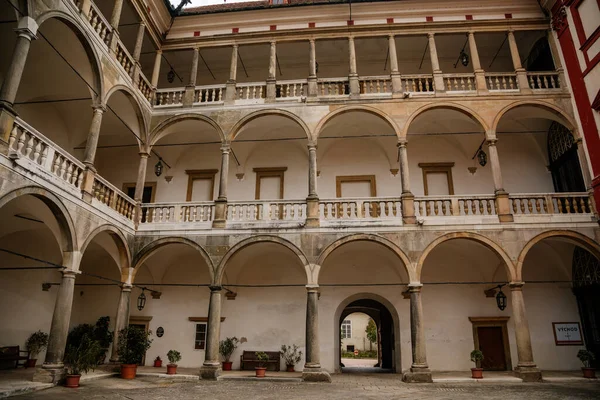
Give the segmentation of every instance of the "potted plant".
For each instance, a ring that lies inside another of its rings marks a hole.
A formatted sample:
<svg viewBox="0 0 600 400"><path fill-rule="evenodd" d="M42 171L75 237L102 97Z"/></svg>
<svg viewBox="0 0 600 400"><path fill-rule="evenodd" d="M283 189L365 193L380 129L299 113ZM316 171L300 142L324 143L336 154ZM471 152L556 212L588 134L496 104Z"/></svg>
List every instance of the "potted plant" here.
<svg viewBox="0 0 600 400"><path fill-rule="evenodd" d="M150 347L152 341L149 337L151 332L147 332L143 329L138 327L126 327L119 332L119 337L117 351L121 365L121 378L126 379L135 379L137 368L137 364L141 362L145 353Z"/></svg>
<svg viewBox="0 0 600 400"><path fill-rule="evenodd" d="M64 362L67 368L66 387L73 388L79 387L79 382L81 377L81 373L87 373L90 369L94 370L98 363L98 355L102 353L103 349L100 343L87 335L84 335L81 339L77 346L71 344L67 346L65 351Z"/></svg>
<svg viewBox="0 0 600 400"><path fill-rule="evenodd" d="M100 350L98 353L98 364L103 364L105 360L108 349L113 340L113 332L109 330L110 321L110 317L105 316L99 318L96 323L93 329L94 336L92 337L100 344Z"/></svg>
<svg viewBox="0 0 600 400"><path fill-rule="evenodd" d="M222 367L223 371L231 371L232 367L232 363L229 359L237 347L239 341L237 337L228 337L224 340L220 341L219 346L219 352L224 359L222 363Z"/></svg>
<svg viewBox="0 0 600 400"><path fill-rule="evenodd" d="M294 367L301 359L302 355L302 351L299 351L298 345L294 344L290 346L282 345L280 352L286 364L286 372L294 372Z"/></svg>
<svg viewBox="0 0 600 400"><path fill-rule="evenodd" d="M269 360L269 356L264 352L256 352L255 354L258 366L256 367L255 368L256 377L261 378L265 377L266 369L265 365Z"/></svg>
<svg viewBox="0 0 600 400"><path fill-rule="evenodd" d="M481 362L484 358L484 357L483 353L479 350L473 350L470 355L471 361L475 363L476 367L475 368L471 368L472 374L472 378L477 379L482 379L483 377L483 370L481 367Z"/></svg>
<svg viewBox="0 0 600 400"><path fill-rule="evenodd" d="M167 366L167 374L176 374L177 364L175 364L181 360L181 355L178 351L174 350L170 350L167 354L170 363Z"/></svg>
<svg viewBox="0 0 600 400"><path fill-rule="evenodd" d="M154 367L160 368L161 366L162 368L162 358L161 360L160 356L157 356L154 361Z"/></svg>
<svg viewBox="0 0 600 400"><path fill-rule="evenodd" d="M26 362L25 367L27 368L31 367L35 367L37 360L37 356L41 351L47 347L49 338L48 334L39 330L36 332L32 333L26 342L26 347L29 353L29 357Z"/></svg>
<svg viewBox="0 0 600 400"><path fill-rule="evenodd" d="M593 368L591 364L595 359L595 354L590 351L586 349L582 349L578 352L577 356L584 366L582 368L583 376L586 378L592 379L596 378L595 373L595 368Z"/></svg>

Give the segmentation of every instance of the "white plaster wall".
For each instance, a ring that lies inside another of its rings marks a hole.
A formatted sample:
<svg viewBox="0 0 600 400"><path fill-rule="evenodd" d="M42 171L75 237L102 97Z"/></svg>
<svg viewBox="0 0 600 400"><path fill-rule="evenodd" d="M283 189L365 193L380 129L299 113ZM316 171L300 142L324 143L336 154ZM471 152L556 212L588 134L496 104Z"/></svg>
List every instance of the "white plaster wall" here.
<svg viewBox="0 0 600 400"><path fill-rule="evenodd" d="M342 339L342 349L345 351L348 345L354 345L356 350L370 350L369 341L366 334L366 330L370 317L363 313L352 313L343 320L347 320L351 321L351 338L346 338ZM371 345L373 350L377 351L377 344L376 342Z"/></svg>

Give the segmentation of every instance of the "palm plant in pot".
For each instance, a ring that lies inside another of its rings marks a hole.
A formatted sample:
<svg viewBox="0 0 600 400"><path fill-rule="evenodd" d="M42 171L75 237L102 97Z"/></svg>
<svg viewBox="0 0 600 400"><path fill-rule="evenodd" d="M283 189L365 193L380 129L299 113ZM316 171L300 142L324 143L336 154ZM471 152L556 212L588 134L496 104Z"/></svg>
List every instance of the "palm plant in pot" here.
<svg viewBox="0 0 600 400"><path fill-rule="evenodd" d="M484 357L483 353L479 350L473 350L470 355L470 357L471 361L475 363L476 367L475 368L471 368L472 374L472 378L477 379L482 379L483 377L483 370L481 367L481 362L484 358Z"/></svg>
<svg viewBox="0 0 600 400"><path fill-rule="evenodd" d="M595 359L595 354L590 351L586 349L582 349L578 352L577 356L584 366L582 368L583 376L586 378L593 379L596 377L595 372L595 368L592 367L592 363Z"/></svg>
<svg viewBox="0 0 600 400"><path fill-rule="evenodd" d="M119 332L119 337L117 351L121 365L121 378L126 379L134 379L136 375L137 366L142 360L146 352L150 347L152 341L149 337L151 332L138 327L126 327Z"/></svg>
<svg viewBox="0 0 600 400"><path fill-rule="evenodd" d="M286 372L294 372L294 368L297 363L300 362L302 356L302 352L296 344L290 345L292 346L282 345L280 352L286 364Z"/></svg>
<svg viewBox="0 0 600 400"><path fill-rule="evenodd" d="M81 377L81 373L86 373L90 370L94 370L98 363L98 355L103 353L103 349L101 344L87 335L83 335L77 345L71 344L67 345L65 352L64 361L67 368L66 387L73 388L79 387L79 382Z"/></svg>
<svg viewBox="0 0 600 400"><path fill-rule="evenodd" d="M29 353L29 358L26 362L25 367L27 368L31 367L35 367L37 361L37 357L40 352L48 346L49 334L45 333L40 330L36 332L32 333L26 342L26 347Z"/></svg>
<svg viewBox="0 0 600 400"><path fill-rule="evenodd" d="M264 352L256 352L255 355L257 362L258 366L256 367L255 368L256 377L261 378L265 377L266 372L266 368L265 364L269 361L269 356Z"/></svg>
<svg viewBox="0 0 600 400"><path fill-rule="evenodd" d="M222 367L223 371L231 371L232 367L232 363L229 359L237 347L239 341L237 337L228 337L224 340L220 341L219 346L219 352L224 359L222 363Z"/></svg>
<svg viewBox="0 0 600 400"><path fill-rule="evenodd" d="M170 363L167 366L167 374L176 374L177 367L176 363L180 361L181 359L181 353L175 350L170 350L167 354Z"/></svg>

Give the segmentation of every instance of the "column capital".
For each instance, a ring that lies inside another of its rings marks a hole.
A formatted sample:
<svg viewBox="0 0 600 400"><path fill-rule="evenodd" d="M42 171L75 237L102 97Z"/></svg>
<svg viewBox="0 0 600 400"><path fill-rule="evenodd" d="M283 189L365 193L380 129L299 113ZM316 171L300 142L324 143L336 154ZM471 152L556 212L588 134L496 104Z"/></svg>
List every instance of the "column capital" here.
<svg viewBox="0 0 600 400"><path fill-rule="evenodd" d="M211 293L216 292L220 292L222 290L222 286L214 285L210 285L209 288L211 292Z"/></svg>
<svg viewBox="0 0 600 400"><path fill-rule="evenodd" d="M162 55L163 52L162 49L157 49L156 52L158 55Z"/></svg>
<svg viewBox="0 0 600 400"><path fill-rule="evenodd" d="M320 288L318 284L314 284L312 285L306 285L307 292L310 293L318 293Z"/></svg>
<svg viewBox="0 0 600 400"><path fill-rule="evenodd" d="M69 269L65 269L61 271L63 276L63 278L74 279L75 279L77 275L81 274L81 271L77 271Z"/></svg>
<svg viewBox="0 0 600 400"><path fill-rule="evenodd" d="M149 152L144 152L142 151L137 154L139 154L141 158L147 158L145 159L149 158L150 155Z"/></svg>
<svg viewBox="0 0 600 400"><path fill-rule="evenodd" d="M271 46L275 46L277 42L276 40L271 40L270 43Z"/></svg>
<svg viewBox="0 0 600 400"><path fill-rule="evenodd" d="M427 34L428 38L430 39L434 38L435 34L436 33L430 32L428 33Z"/></svg>
<svg viewBox="0 0 600 400"><path fill-rule="evenodd" d="M228 143L226 143L221 145L220 149L222 153L225 153L229 154L231 150L231 145Z"/></svg>
<svg viewBox="0 0 600 400"><path fill-rule="evenodd" d="M316 39L314 38L309 38L309 43L310 43L314 44L316 41Z"/></svg>
<svg viewBox="0 0 600 400"><path fill-rule="evenodd" d="M140 26L146 27L146 25L144 21L140 21L139 23L139 27Z"/></svg>
<svg viewBox="0 0 600 400"><path fill-rule="evenodd" d="M495 138L490 138L486 139L486 144L489 146L496 146L498 139L494 137Z"/></svg>
<svg viewBox="0 0 600 400"><path fill-rule="evenodd" d="M348 35L348 40L353 42L354 41L354 37L355 36L351 35L349 37Z"/></svg>
<svg viewBox="0 0 600 400"><path fill-rule="evenodd" d="M406 138L402 138L398 140L397 145L398 148L402 148L400 147L406 148L408 142Z"/></svg>
<svg viewBox="0 0 600 400"><path fill-rule="evenodd" d="M513 291L521 291L525 283L523 282L510 282L508 285L512 292Z"/></svg>
<svg viewBox="0 0 600 400"><path fill-rule="evenodd" d="M410 293L420 293L423 286L423 284L419 283L411 283L407 285L407 288Z"/></svg>
<svg viewBox="0 0 600 400"><path fill-rule="evenodd" d="M94 112L94 113L98 113L103 114L106 110L107 109L105 105L99 104L95 104L91 106Z"/></svg>
<svg viewBox="0 0 600 400"><path fill-rule="evenodd" d="M232 48L236 48L235 49L239 48L239 44L237 43L233 43L232 46Z"/></svg>
<svg viewBox="0 0 600 400"><path fill-rule="evenodd" d="M582 137L576 137L574 138L574 142L577 146L581 145L581 144L583 141Z"/></svg>
<svg viewBox="0 0 600 400"><path fill-rule="evenodd" d="M394 39L395 38L395 34L388 34L388 39Z"/></svg>
<svg viewBox="0 0 600 400"><path fill-rule="evenodd" d="M307 146L308 150L311 151L316 150L318 146L316 143L309 143Z"/></svg>
<svg viewBox="0 0 600 400"><path fill-rule="evenodd" d="M121 291L126 292L131 292L133 287L133 285L128 283L123 283L121 286Z"/></svg>

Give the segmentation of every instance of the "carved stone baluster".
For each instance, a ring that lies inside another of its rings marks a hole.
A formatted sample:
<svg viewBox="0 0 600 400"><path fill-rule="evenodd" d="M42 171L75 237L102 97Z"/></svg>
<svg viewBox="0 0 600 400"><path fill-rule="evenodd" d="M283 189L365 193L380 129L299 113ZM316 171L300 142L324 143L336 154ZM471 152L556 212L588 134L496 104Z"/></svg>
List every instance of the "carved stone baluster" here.
<svg viewBox="0 0 600 400"><path fill-rule="evenodd" d="M571 214L571 202L569 198L565 198L564 201L565 199L566 208L566 212L567 214Z"/></svg>
<svg viewBox="0 0 600 400"><path fill-rule="evenodd" d="M19 154L23 154L23 149L25 145L25 140L26 142L27 135L25 130L23 130L22 129L21 134L18 140L17 149L17 153Z"/></svg>

